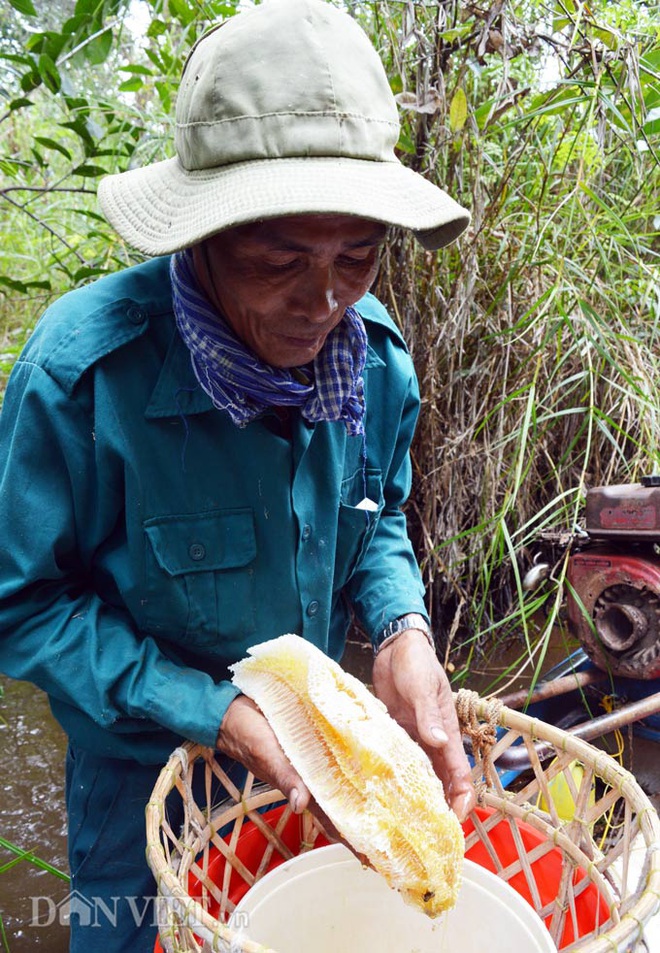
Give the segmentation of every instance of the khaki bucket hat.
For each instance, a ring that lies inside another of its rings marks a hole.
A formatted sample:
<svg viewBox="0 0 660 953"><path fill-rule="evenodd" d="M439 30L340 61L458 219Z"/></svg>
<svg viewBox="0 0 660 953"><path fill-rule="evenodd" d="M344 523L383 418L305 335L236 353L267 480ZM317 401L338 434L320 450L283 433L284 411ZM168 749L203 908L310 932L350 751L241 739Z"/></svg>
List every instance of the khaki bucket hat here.
<svg viewBox="0 0 660 953"><path fill-rule="evenodd" d="M424 247L435 250L455 240L469 224L469 213L438 187L401 164L394 151L400 133L397 109L382 63L362 28L347 14L323 0L269 0L231 18L202 37L188 56L178 93L175 121L176 157L105 178L99 185L99 200L105 216L123 238L146 255L163 255L188 247L217 232L249 222L297 214L346 214L412 229Z"/></svg>

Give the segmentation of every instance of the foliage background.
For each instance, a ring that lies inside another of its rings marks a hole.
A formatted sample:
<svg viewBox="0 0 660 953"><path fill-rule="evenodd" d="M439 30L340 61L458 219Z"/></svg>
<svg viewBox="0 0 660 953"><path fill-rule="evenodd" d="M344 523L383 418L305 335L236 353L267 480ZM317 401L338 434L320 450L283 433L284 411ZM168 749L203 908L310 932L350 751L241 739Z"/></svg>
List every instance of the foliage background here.
<svg viewBox="0 0 660 953"><path fill-rule="evenodd" d="M537 671L561 616L565 550L543 533L551 527L569 530L579 522L585 488L605 482L627 482L658 469L657 341L659 330L660 11L655 3L560 0L496 0L492 4L454 0L330 0L350 10L378 47L402 110L401 159L441 184L472 211L472 228L457 244L435 256L423 252L405 235L393 234L376 289L404 330L419 373L424 407L414 449L415 485L408 513L443 651L458 681L492 644L518 646L525 663ZM191 43L213 20L235 13L240 0L0 0L0 225L0 384L50 297L139 259L105 224L95 205L96 186L101 175L170 156L173 104L182 62ZM539 557L550 566L549 578L533 592L522 587L525 574Z"/></svg>

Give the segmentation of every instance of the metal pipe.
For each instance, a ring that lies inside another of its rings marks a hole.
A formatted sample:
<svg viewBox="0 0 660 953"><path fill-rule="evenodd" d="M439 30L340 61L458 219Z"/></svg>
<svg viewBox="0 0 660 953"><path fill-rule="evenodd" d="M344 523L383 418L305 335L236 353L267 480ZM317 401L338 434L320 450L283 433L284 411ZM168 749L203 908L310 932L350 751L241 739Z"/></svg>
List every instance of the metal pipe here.
<svg viewBox="0 0 660 953"><path fill-rule="evenodd" d="M660 712L660 692L659 692L588 721L582 723L568 730L568 734L586 741L615 731L632 723ZM495 762L499 769L523 771L530 766L526 745L514 745L502 753ZM539 760L544 761L556 754L554 746L539 742L535 747Z"/></svg>
<svg viewBox="0 0 660 953"><path fill-rule="evenodd" d="M635 605L623 603L614 603L598 609L595 614L594 622L596 630L604 644L613 651L622 652L636 645L646 634L648 627L648 620L644 611Z"/></svg>
<svg viewBox="0 0 660 953"><path fill-rule="evenodd" d="M527 704L531 704L591 685L608 678L607 673L596 669L590 669L540 683L531 693L526 689L514 692L504 696L500 699L505 706L515 709L520 709Z"/></svg>

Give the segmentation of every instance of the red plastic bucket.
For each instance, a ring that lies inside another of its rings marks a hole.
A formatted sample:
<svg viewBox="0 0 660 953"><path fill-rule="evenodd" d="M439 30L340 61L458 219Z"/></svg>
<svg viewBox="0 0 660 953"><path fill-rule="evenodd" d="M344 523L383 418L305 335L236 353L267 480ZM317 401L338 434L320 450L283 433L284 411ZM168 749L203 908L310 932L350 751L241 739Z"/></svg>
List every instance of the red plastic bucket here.
<svg viewBox="0 0 660 953"><path fill-rule="evenodd" d="M608 904L582 868L576 868L573 875L575 884L585 881L585 887L575 898L575 918L567 917L559 949L563 949L578 939L589 934L609 918ZM507 881L531 906L535 906L533 894L536 893L542 907L549 905L559 892L563 868L562 853L558 848L554 848L530 864L534 883L530 884L522 870ZM466 852L466 858L495 873L519 860L520 852L509 821L504 818L488 831L490 845L497 855L497 863L485 845L479 841ZM235 849L236 856L254 874L258 869L267 846L267 839L251 821L245 821ZM301 817L292 814L280 835L293 854L299 854L302 845ZM546 841L542 834L523 822L515 821L516 833L521 838L525 852L529 855L537 847ZM210 848L208 874L213 883L222 884L226 861L217 848ZM232 905L236 905L250 888L240 875L232 870L227 893ZM273 829L283 813L284 805L265 812L263 818ZM194 900L202 897L202 887L197 878L190 875L188 893ZM286 860L279 853L275 852L263 873L274 869ZM496 811L492 809L478 807L475 813L482 823ZM214 917L218 916L219 904L210 896L207 900L207 911ZM474 822L469 818L463 826L466 836L474 831ZM314 846L319 847L329 844L326 838L318 837ZM158 939L154 948L155 953L164 953ZM551 924L548 916L546 926Z"/></svg>

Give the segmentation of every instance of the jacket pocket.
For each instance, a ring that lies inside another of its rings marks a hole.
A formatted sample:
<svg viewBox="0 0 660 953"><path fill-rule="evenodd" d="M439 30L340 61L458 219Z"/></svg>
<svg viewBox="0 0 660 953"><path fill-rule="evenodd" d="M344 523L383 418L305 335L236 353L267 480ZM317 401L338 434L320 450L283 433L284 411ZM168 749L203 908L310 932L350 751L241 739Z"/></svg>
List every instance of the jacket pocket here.
<svg viewBox="0 0 660 953"><path fill-rule="evenodd" d="M253 513L250 508L183 515L156 517L145 521L146 547L146 566L148 601L145 614L148 628L153 634L190 645L222 648L223 641L252 632L255 628L254 603L254 563L257 553Z"/></svg>
<svg viewBox="0 0 660 953"><path fill-rule="evenodd" d="M355 572L375 533L384 504L382 488L382 475L380 470L368 469L365 474L361 469L342 482L338 520L337 546L335 563L334 588L336 590L345 584ZM368 509L363 508L365 498L373 507Z"/></svg>

